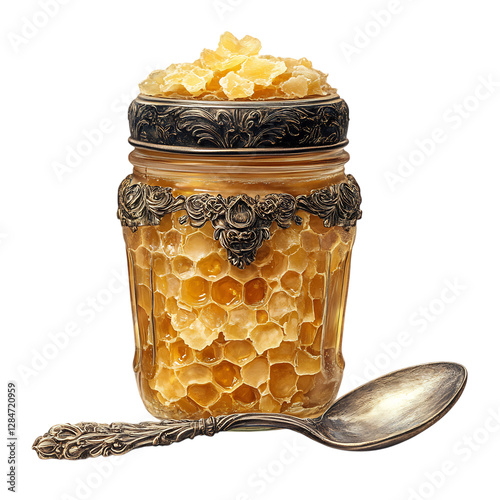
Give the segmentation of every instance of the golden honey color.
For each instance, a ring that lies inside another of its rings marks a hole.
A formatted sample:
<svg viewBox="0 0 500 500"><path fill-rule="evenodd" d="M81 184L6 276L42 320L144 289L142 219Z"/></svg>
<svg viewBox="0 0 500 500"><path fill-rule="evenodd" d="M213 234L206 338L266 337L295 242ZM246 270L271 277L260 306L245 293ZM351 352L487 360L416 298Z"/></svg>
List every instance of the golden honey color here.
<svg viewBox="0 0 500 500"><path fill-rule="evenodd" d="M174 98L190 98L220 100L250 99L254 100L269 99L297 99L309 96L322 96L336 92L327 82L327 75L313 68L312 63L306 59L282 58L259 54L261 47L261 41L248 35L239 40L229 32L225 32L220 38L219 44L216 50L204 49L197 60L192 63L172 64L164 70L153 71L139 86L141 94Z"/></svg>
<svg viewBox="0 0 500 500"><path fill-rule="evenodd" d="M334 400L340 384L344 364L341 351L342 332L352 246L356 228L326 228L319 217L298 210L303 225L280 229L273 222L270 239L258 250L255 262L243 269L232 266L219 242L214 240L210 223L199 229L178 223L181 212L165 215L158 226L141 227L135 232L123 227L127 248L136 344L134 367L142 399L150 413L159 418L196 418L242 412L281 412L304 417L318 416ZM202 157L135 149L130 158L134 166L134 181L172 187L174 195L202 192L227 196L244 193L252 196L275 192L286 192L295 196L344 180L344 164L348 157L344 151L255 157Z"/></svg>

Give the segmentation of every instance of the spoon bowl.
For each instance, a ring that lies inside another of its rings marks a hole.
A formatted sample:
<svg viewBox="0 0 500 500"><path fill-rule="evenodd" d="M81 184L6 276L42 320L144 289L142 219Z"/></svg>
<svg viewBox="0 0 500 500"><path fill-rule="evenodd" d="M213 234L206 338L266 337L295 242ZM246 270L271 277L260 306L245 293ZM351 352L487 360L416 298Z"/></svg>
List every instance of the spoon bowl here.
<svg viewBox="0 0 500 500"><path fill-rule="evenodd" d="M463 392L467 379L467 370L459 364L442 362L426 364L395 371L365 384L340 398L321 417L304 419L284 414L255 413L226 415L198 420L166 420L158 422L97 424L93 422L57 425L35 440L33 448L42 459L52 458L73 460L99 456L119 455L141 447L167 445L200 435L212 436L218 432L228 430L288 429L299 432L325 445L339 449L356 451L380 449L397 444L414 436L435 423L449 411Z"/></svg>
<svg viewBox="0 0 500 500"><path fill-rule="evenodd" d="M460 397L465 387L467 379L467 371L463 366L455 363L432 363L403 369L386 375L367 383L340 398L318 420L317 427L323 438L323 443L339 448L350 450L364 450L384 448L398 443L414 436L434 424L448 412Z"/></svg>

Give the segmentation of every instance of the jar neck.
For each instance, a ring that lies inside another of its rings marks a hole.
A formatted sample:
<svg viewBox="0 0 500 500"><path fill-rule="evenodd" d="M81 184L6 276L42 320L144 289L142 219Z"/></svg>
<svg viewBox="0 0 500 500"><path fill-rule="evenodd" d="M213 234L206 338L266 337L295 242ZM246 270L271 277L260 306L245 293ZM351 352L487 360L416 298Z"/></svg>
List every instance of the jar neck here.
<svg viewBox="0 0 500 500"><path fill-rule="evenodd" d="M169 186L179 193L196 192L223 192L231 194L238 194L245 192L252 195L267 192L288 192L293 195L304 193L305 188L315 189L330 184L340 182L345 179L344 166L350 156L343 148L314 152L273 155L221 155L185 154L150 150L143 148L136 148L129 154L129 160L134 166L134 181L157 185Z"/></svg>

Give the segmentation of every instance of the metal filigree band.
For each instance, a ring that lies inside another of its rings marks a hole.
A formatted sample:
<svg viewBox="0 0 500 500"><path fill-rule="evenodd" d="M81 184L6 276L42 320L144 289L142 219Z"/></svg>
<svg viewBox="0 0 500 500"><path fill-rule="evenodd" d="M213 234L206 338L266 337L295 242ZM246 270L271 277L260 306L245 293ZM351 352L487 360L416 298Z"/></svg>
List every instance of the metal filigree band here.
<svg viewBox="0 0 500 500"><path fill-rule="evenodd" d="M262 153L267 154L310 150L327 149L345 146L347 139L349 112L347 105L337 94L318 98L278 101L204 101L158 98L140 95L131 104L129 109L130 141L132 145L152 149L194 153L237 154L241 152L255 154Z"/></svg>
<svg viewBox="0 0 500 500"><path fill-rule="evenodd" d="M255 260L256 252L271 235L270 228L274 221L281 228L288 228L293 223L300 225L303 219L295 213L300 210L319 216L323 221L325 227L341 226L348 228L355 225L362 214L360 209L361 199L359 186L352 175L348 175L346 181L313 191L308 195L300 195L296 197L283 193L252 197L245 194L225 198L221 195L201 194L173 197L171 187L154 186L140 183L132 184L132 174L121 183L118 194L118 216L123 226L128 226L134 232L139 226L158 225L164 215L182 210L187 213L179 218L181 224L190 223L192 227L200 228L209 221L214 229L214 239L218 240L227 251L228 260L232 265L243 268Z"/></svg>

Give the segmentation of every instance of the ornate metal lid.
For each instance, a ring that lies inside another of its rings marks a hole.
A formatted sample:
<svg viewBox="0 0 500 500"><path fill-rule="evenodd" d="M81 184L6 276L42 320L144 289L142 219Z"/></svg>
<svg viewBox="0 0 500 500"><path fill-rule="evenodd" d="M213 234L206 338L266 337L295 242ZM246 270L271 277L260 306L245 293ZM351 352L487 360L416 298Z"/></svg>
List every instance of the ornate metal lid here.
<svg viewBox="0 0 500 500"><path fill-rule="evenodd" d="M152 149L190 153L223 154L245 153L250 154L263 153L267 154L336 148L346 146L349 114L346 102L334 93L330 96L292 100L246 101L214 101L186 99L170 99L139 95L131 104L129 110L129 120L131 136L129 142L134 146Z"/></svg>

